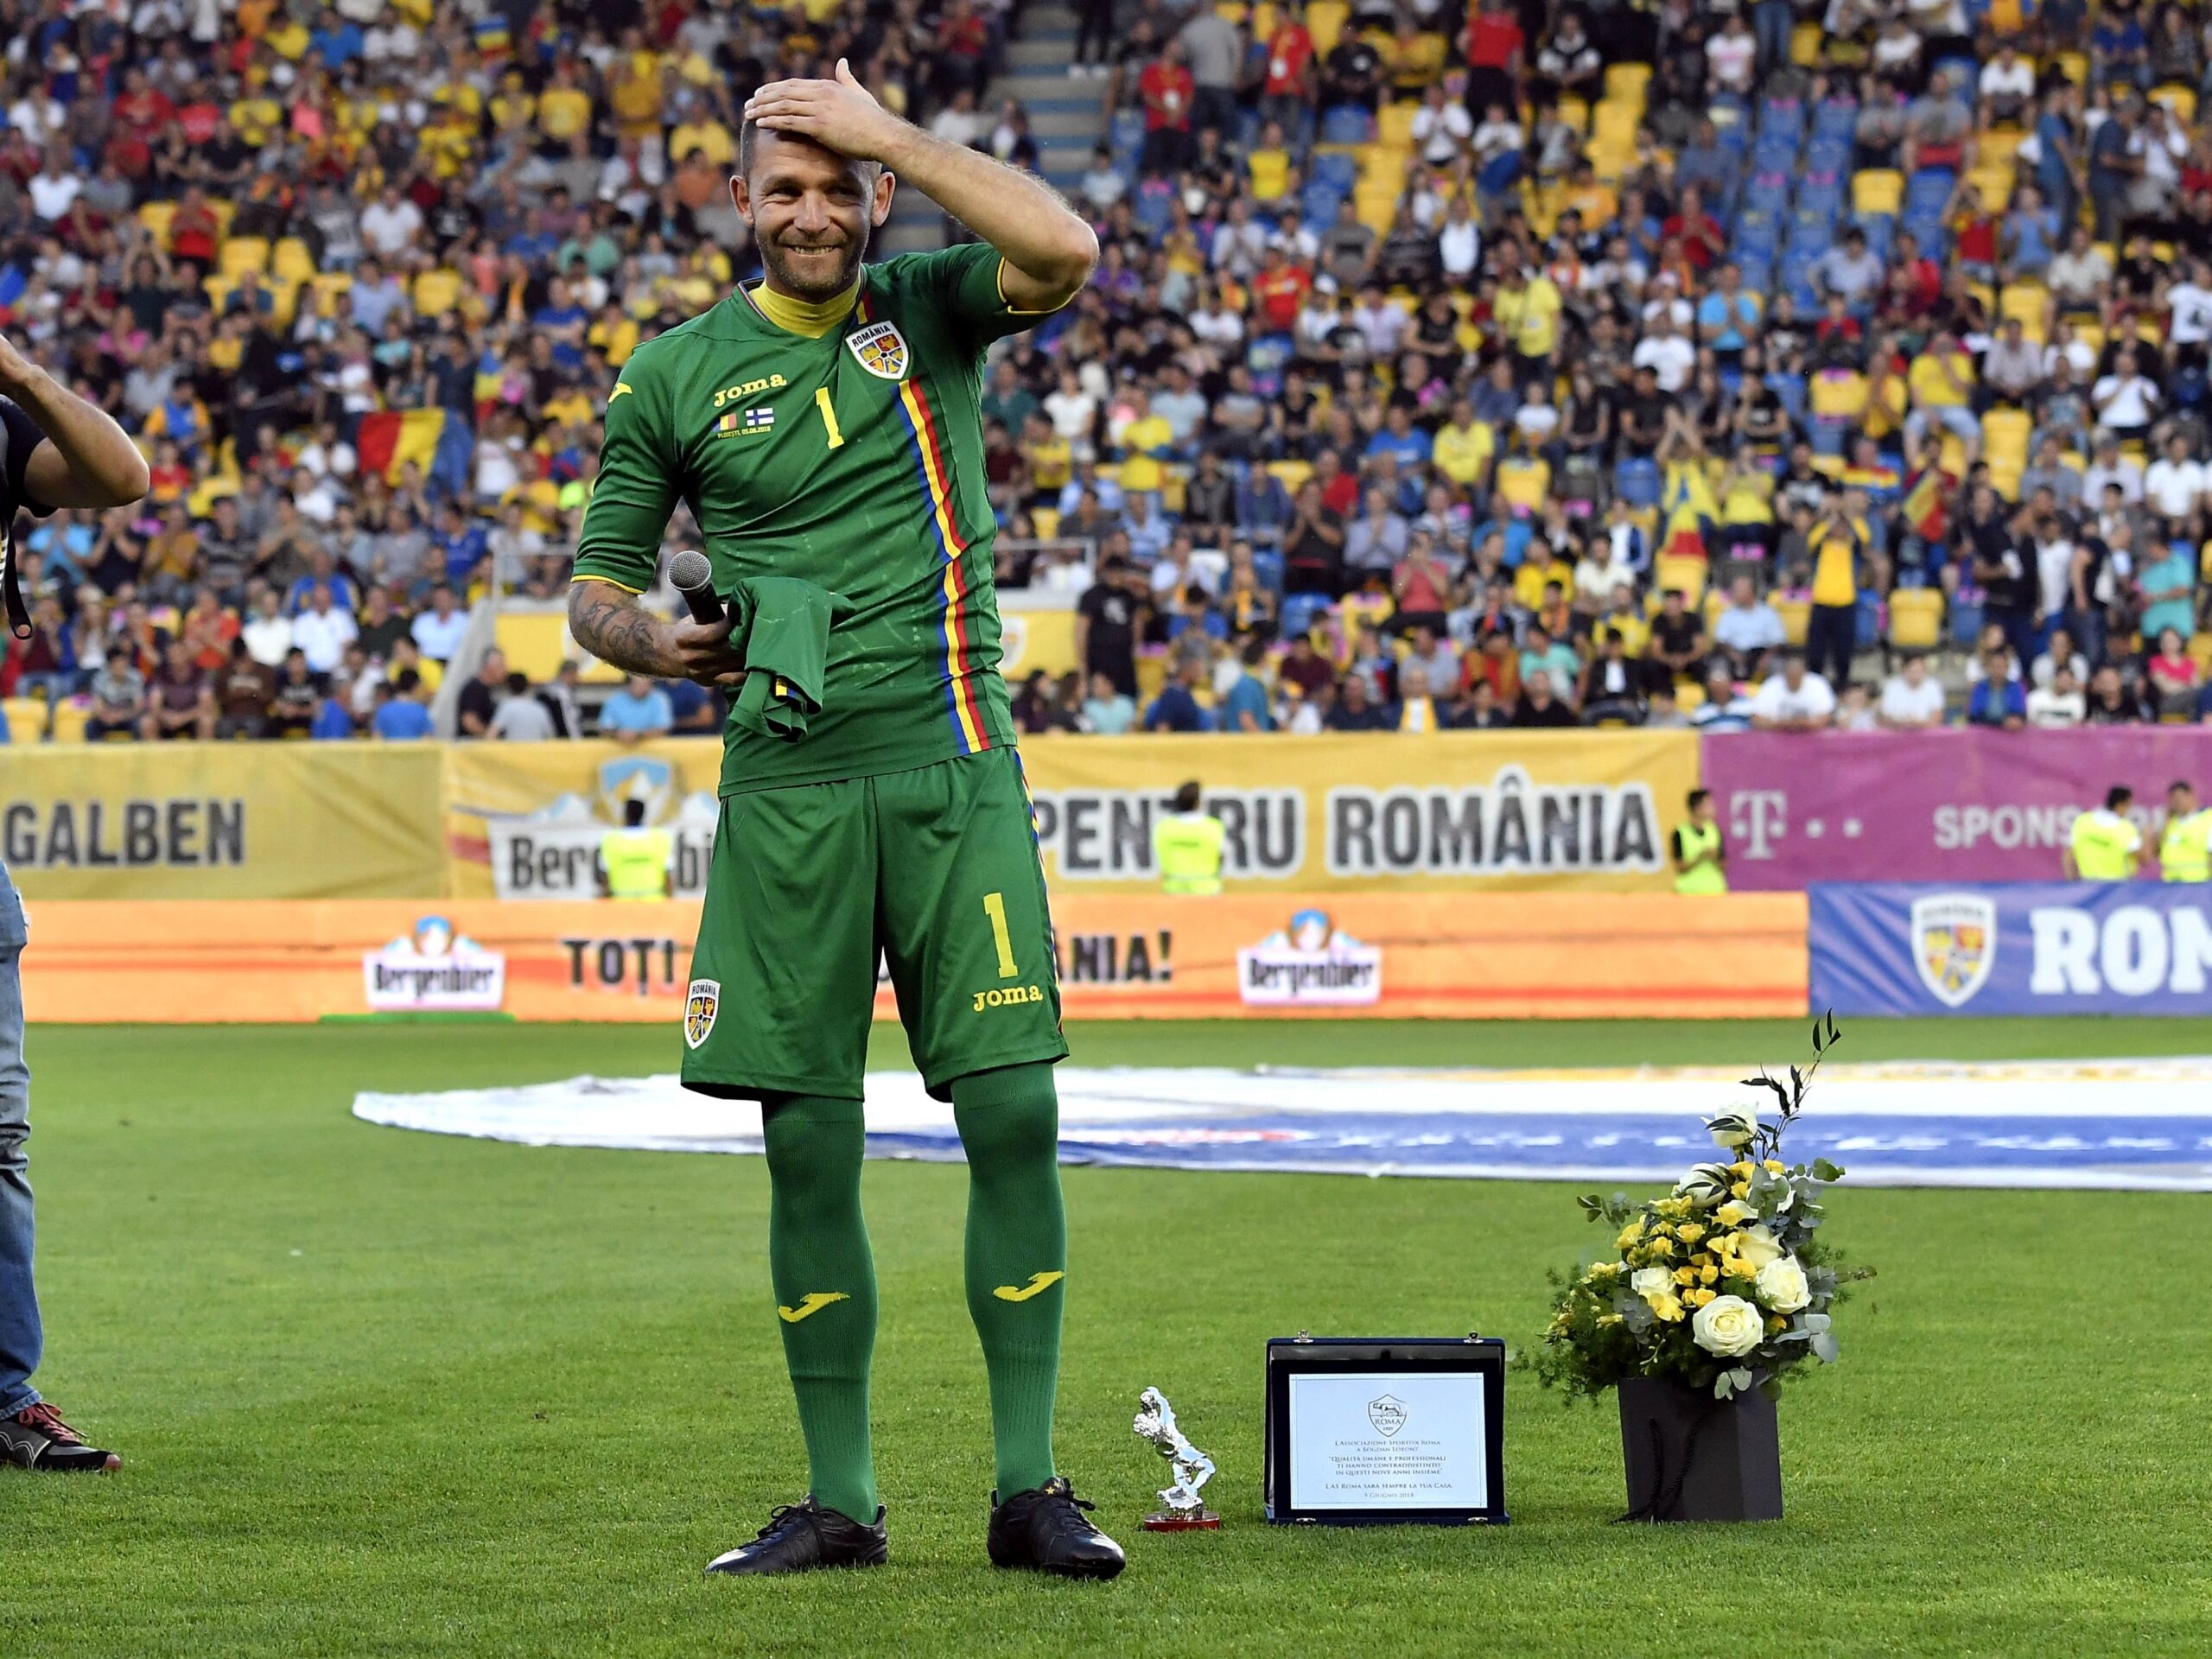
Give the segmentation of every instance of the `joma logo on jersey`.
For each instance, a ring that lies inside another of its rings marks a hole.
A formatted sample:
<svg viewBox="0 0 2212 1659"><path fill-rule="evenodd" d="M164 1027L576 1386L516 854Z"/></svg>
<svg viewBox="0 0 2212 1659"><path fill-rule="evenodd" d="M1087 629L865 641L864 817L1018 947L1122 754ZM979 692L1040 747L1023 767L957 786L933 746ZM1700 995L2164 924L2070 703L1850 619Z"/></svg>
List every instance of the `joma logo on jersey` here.
<svg viewBox="0 0 2212 1659"><path fill-rule="evenodd" d="M730 386L715 392L712 402L715 408L720 409L728 403L769 390L780 390L789 383L779 372L767 377Z"/></svg>
<svg viewBox="0 0 2212 1659"><path fill-rule="evenodd" d="M972 1011L979 1012L990 1008L1039 1002L1045 999L1040 986L1031 984L1027 986L978 991L973 994L974 1001Z"/></svg>
<svg viewBox="0 0 2212 1659"><path fill-rule="evenodd" d="M871 374L887 380L899 381L906 378L911 359L906 341L893 322L881 321L860 328L849 336L846 343L861 366Z"/></svg>

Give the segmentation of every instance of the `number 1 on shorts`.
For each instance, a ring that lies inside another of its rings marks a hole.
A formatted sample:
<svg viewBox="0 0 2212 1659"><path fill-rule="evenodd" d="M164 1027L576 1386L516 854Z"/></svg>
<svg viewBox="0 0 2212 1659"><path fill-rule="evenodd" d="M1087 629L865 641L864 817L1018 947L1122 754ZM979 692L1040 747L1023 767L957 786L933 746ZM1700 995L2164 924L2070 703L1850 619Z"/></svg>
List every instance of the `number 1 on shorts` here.
<svg viewBox="0 0 2212 1659"><path fill-rule="evenodd" d="M994 891L982 895L982 905L991 925L996 950L1001 977L1009 979L1018 977L1018 970L1012 950L1001 893Z"/></svg>

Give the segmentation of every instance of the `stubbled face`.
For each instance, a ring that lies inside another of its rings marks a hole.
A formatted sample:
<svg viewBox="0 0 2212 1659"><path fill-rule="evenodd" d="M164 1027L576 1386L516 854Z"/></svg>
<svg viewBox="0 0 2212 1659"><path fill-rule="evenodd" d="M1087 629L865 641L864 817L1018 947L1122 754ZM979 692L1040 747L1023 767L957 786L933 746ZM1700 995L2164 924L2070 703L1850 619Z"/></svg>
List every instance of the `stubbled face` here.
<svg viewBox="0 0 2212 1659"><path fill-rule="evenodd" d="M766 270L779 289L806 301L829 300L845 290L855 280L872 231L887 219L895 183L892 175L873 164L853 160L803 137L763 130L755 133L752 172L731 179L732 199L741 216L752 226Z"/></svg>

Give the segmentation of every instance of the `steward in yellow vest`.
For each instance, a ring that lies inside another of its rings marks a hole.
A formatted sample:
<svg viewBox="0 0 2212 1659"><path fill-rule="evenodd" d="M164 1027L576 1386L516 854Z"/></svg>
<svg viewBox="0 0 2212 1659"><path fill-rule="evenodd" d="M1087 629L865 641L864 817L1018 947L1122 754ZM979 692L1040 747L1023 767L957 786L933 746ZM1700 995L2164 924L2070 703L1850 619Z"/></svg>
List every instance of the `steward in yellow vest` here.
<svg viewBox="0 0 2212 1659"><path fill-rule="evenodd" d="M2170 787L2165 823L2158 855L2164 881L2196 884L2212 882L2212 810L2201 809L2191 785L2177 781Z"/></svg>
<svg viewBox="0 0 2212 1659"><path fill-rule="evenodd" d="M1164 891L1170 894L1202 896L1217 894L1222 891L1223 849L1226 832L1219 820L1199 810L1201 787L1192 780L1183 785L1174 796L1172 812L1154 821L1154 849Z"/></svg>
<svg viewBox="0 0 2212 1659"><path fill-rule="evenodd" d="M600 846L607 895L618 900L645 900L664 898L669 891L669 870L673 851L673 839L668 830L645 827L645 803L632 800L625 804L625 826L606 831Z"/></svg>
<svg viewBox="0 0 2212 1659"><path fill-rule="evenodd" d="M2065 858L2072 878L2085 880L2126 880L2133 875L2143 845L2141 833L2125 815L2133 800L2132 789L2117 785L2108 791L2104 807L2081 813L2074 821Z"/></svg>
<svg viewBox="0 0 2212 1659"><path fill-rule="evenodd" d="M1714 819L1709 791L1700 788L1692 790L1686 799L1690 817L1672 832L1670 853L1676 873L1675 885L1676 893L1690 894L1716 894L1727 893L1723 836Z"/></svg>

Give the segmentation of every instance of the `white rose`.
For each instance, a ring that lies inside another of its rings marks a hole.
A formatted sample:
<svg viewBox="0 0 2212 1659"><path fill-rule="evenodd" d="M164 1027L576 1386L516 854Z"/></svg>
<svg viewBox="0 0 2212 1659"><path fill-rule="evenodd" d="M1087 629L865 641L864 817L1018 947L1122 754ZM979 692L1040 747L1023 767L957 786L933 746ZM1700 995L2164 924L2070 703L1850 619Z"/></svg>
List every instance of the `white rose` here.
<svg viewBox="0 0 2212 1659"><path fill-rule="evenodd" d="M1762 1316L1757 1308L1738 1296L1723 1295L1697 1309L1692 1322L1693 1336L1698 1345L1723 1358L1746 1355L1759 1344L1763 1333Z"/></svg>
<svg viewBox="0 0 2212 1659"><path fill-rule="evenodd" d="M1669 1291L1674 1287L1674 1281L1667 1269L1656 1267L1647 1267L1637 1270L1631 1275L1630 1287L1637 1294L1649 1296Z"/></svg>
<svg viewBox="0 0 2212 1659"><path fill-rule="evenodd" d="M1749 1144L1756 1134L1757 1122L1750 1114L1738 1110L1721 1114L1707 1121L1706 1127L1716 1143L1724 1149L1732 1150Z"/></svg>
<svg viewBox="0 0 2212 1659"><path fill-rule="evenodd" d="M1805 1307L1810 1301L1809 1287L1803 1269L1794 1256L1783 1256L1764 1265L1757 1274L1756 1281L1758 1295L1770 1309L1781 1313L1791 1313Z"/></svg>
<svg viewBox="0 0 2212 1659"><path fill-rule="evenodd" d="M1744 1230L1737 1251L1738 1260L1756 1274L1782 1256L1783 1252L1770 1230L1763 1224Z"/></svg>
<svg viewBox="0 0 2212 1659"><path fill-rule="evenodd" d="M1728 1198L1733 1177L1727 1166L1710 1163L1697 1165L1675 1190L1676 1195L1687 1198L1700 1207L1709 1208L1720 1204Z"/></svg>

